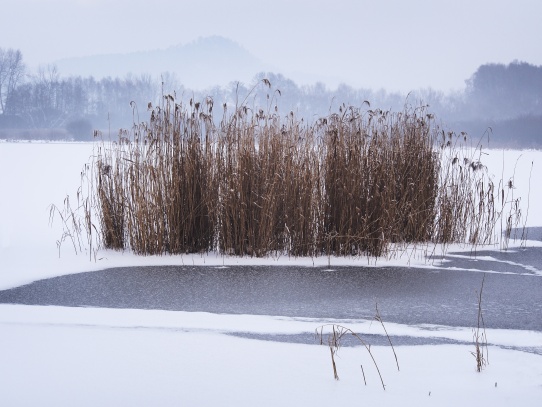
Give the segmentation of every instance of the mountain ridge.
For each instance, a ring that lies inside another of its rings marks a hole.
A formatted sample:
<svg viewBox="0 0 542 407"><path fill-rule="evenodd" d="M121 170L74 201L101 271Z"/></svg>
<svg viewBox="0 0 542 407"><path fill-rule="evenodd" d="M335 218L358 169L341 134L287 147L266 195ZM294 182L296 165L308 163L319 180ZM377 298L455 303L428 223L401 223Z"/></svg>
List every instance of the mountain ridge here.
<svg viewBox="0 0 542 407"><path fill-rule="evenodd" d="M249 82L259 72L268 70L269 66L260 60L235 41L216 35L207 37L201 37L189 43L173 45L167 48L125 53L101 54L63 59L55 62L61 75L92 76L98 79L106 77L125 77L130 74L135 75L149 74L153 77L157 77L166 72L175 74L187 88L198 89L203 89L214 86L223 86L233 81Z"/></svg>

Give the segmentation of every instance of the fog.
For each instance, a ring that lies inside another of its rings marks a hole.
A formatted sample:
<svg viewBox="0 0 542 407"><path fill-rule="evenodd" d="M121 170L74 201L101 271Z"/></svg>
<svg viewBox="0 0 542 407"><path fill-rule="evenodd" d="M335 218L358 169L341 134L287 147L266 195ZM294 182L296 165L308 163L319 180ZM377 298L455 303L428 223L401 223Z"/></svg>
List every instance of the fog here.
<svg viewBox="0 0 542 407"><path fill-rule="evenodd" d="M283 74L303 85L320 81L333 88L343 82L351 86L404 92L429 87L446 92L465 88L464 81L481 65L488 62L508 63L516 59L538 65L542 64L538 40L542 35L539 17L542 13L542 3L536 0L503 1L479 0L475 2L465 0L441 1L421 0L384 2L351 0L332 2L318 0L293 2L278 0L256 4L248 0L196 2L161 0L151 2L140 0L4 0L2 6L3 21L0 29L1 47L21 49L29 66L34 68L68 58L94 55L139 52L189 44L201 37L220 35L238 43L271 71ZM206 70L201 74L214 75Z"/></svg>
<svg viewBox="0 0 542 407"><path fill-rule="evenodd" d="M145 121L147 102L158 103L162 93L174 93L181 102L211 96L217 104L236 104L262 78L269 78L274 86L269 90L256 86L251 102L267 108L275 108L282 115L292 112L309 120L339 110L341 104L359 106L368 100L373 108L401 110L405 104L428 104L444 126L458 132L466 131L478 140L491 128L495 142L516 147L533 147L542 145L542 57L538 43L542 30L537 18L542 12L542 2L523 0L514 2L480 0L474 3L462 0L436 2L425 0L376 2L348 0L335 2L309 1L288 2L281 0L256 5L244 0L225 2L210 0L204 3L157 0L151 4L140 0L107 2L103 0L6 0L1 10L6 17L0 27L0 52L20 51L22 60L16 82L3 72L0 81L0 138L89 138L92 129L130 127L136 116L129 102L136 101L138 118ZM277 92L272 94L273 101L265 100L268 92Z"/></svg>

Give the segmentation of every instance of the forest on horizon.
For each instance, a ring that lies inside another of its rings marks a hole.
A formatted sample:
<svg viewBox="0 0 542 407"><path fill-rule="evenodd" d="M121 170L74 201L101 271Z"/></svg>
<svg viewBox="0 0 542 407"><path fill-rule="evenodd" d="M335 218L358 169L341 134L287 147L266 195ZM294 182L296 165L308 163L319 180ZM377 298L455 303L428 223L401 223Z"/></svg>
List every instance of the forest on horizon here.
<svg viewBox="0 0 542 407"><path fill-rule="evenodd" d="M21 51L0 48L0 139L91 140L94 129L116 134L120 128L130 128L135 124L148 119L147 104L158 105L163 95L174 93L179 104L212 98L216 106L234 107L243 101L250 107L276 112L281 116L286 116L291 112L309 122L338 111L342 105L360 107L367 101L372 109L402 111L406 104L413 105L426 104L442 126L457 132L465 131L475 140L482 139L490 128L490 147L542 148L542 67L523 62L515 61L507 65L490 63L482 65L466 81L465 90L446 93L429 88L416 90L406 94L378 89L359 89L343 84L336 89L329 89L322 83L300 86L290 79L280 74L262 72L255 75L252 84L232 82L226 86L217 86L202 91L187 89L174 73L166 72L157 78L146 75L96 79L92 77L73 76L63 77L55 66L48 66L33 73L26 70ZM272 89L256 86L264 77L271 83ZM216 109L215 119L221 120L223 112Z"/></svg>

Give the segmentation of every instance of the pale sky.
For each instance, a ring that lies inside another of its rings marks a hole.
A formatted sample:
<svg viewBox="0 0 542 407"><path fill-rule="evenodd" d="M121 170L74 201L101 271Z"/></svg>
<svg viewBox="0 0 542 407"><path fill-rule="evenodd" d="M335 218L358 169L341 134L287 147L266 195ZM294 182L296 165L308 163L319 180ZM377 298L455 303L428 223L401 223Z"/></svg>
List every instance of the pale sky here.
<svg viewBox="0 0 542 407"><path fill-rule="evenodd" d="M320 80L332 87L342 82L357 87L406 91L430 86L442 91L459 90L480 65L488 62L507 63L518 60L542 66L542 0L362 0L306 1L284 0L265 1L241 0L1 0L0 48L20 48L28 66L32 68L67 57L149 50L189 43L200 37L219 35L234 40L262 61L274 67L276 71L301 82L304 76L310 81Z"/></svg>

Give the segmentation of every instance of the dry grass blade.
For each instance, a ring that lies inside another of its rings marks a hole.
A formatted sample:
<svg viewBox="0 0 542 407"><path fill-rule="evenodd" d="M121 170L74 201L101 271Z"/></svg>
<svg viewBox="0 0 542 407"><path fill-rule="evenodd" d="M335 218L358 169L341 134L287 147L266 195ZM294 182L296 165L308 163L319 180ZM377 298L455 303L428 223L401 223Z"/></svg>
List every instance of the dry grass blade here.
<svg viewBox="0 0 542 407"><path fill-rule="evenodd" d="M482 305L482 295L484 284L485 279L485 275L484 275L479 293L477 293L478 301L477 326L473 330L473 342L475 346L475 351L470 353L475 357L476 363L476 368L477 372L481 372L488 363L488 352L487 337L485 327L485 323L483 318Z"/></svg>
<svg viewBox="0 0 542 407"><path fill-rule="evenodd" d="M331 355L332 365L335 380L339 380L335 360L337 353L341 347L346 336L350 336L355 338L364 346L370 357L377 371L383 388L385 391L385 385L379 368L375 358L370 348L370 345L366 342L356 333L350 329L341 325L335 324L325 324L316 329L316 336L319 340L320 344L324 344L324 336L328 335L325 342L329 347ZM324 333L326 328L331 328L329 333ZM365 375L362 366L363 375L365 381Z"/></svg>
<svg viewBox="0 0 542 407"><path fill-rule="evenodd" d="M395 359L398 370L399 371L400 370L397 355L396 353L390 337L384 324L379 311L378 309L378 305L376 303L375 308L376 306L376 311L375 320L376 320L381 323L381 325L384 331L390 345L392 349Z"/></svg>
<svg viewBox="0 0 542 407"><path fill-rule="evenodd" d="M508 218L510 226L519 212L519 199L503 199L501 213L496 210L497 192L476 152L461 145L466 135L442 131L424 105L397 113L341 106L340 110L309 124L290 113L286 118L246 103L248 97L229 115L226 107L219 123L213 117L213 99L184 104L167 94L152 111L149 122L135 124L131 130L121 130L116 141L106 141L96 132L98 143L91 163L83 171L82 221L72 225L71 238L74 243L86 229L88 242L100 241L101 247L117 250L129 249L143 255L217 252L228 255L251 256L287 255L292 256L382 256L394 248L424 242L444 243L467 242L474 245L490 243L494 235L496 221L502 220L505 207L510 211ZM268 80L260 83L266 90L272 87Z"/></svg>

